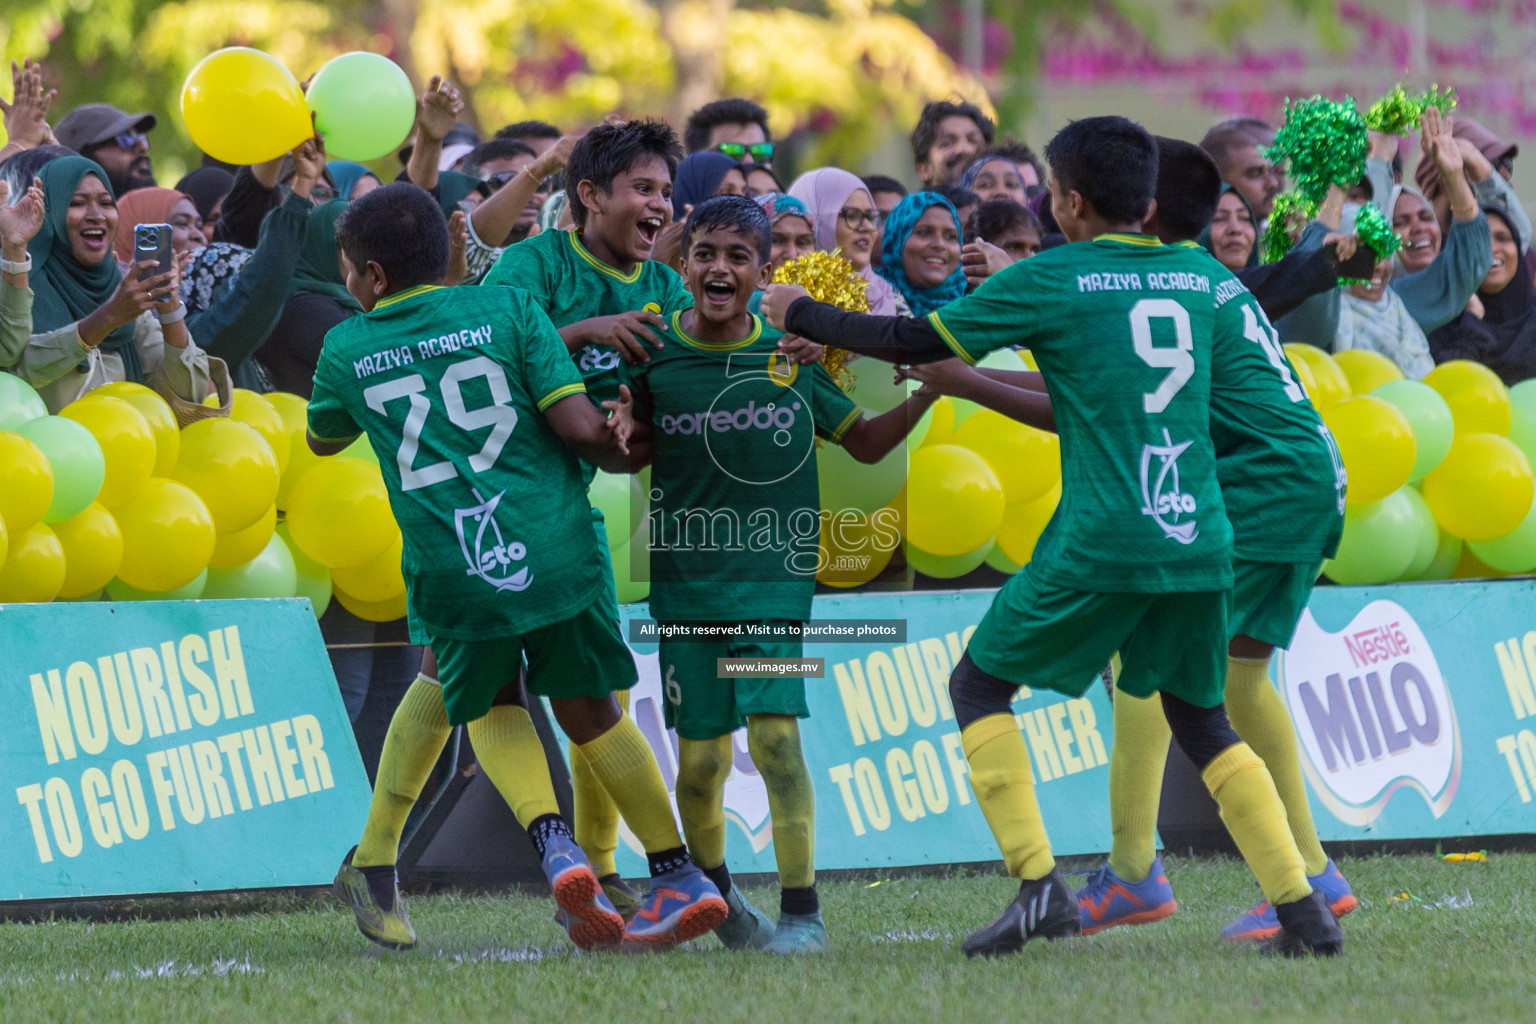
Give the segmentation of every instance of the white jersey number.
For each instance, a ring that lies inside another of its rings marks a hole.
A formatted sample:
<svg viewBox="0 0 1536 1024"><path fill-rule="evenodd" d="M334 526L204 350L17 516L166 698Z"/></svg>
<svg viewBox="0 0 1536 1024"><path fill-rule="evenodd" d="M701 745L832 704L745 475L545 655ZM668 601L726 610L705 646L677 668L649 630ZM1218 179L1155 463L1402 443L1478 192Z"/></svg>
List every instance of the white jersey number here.
<svg viewBox="0 0 1536 1024"><path fill-rule="evenodd" d="M494 466L517 423L518 413L510 405L512 398L504 370L485 355L457 362L445 372L440 383L442 403L450 422L467 432L491 428L482 448L468 459L469 466L476 474ZM458 474L455 465L445 460L418 467L414 464L419 451L421 434L432 407L425 393L427 385L422 375L414 374L369 387L363 393L370 409L387 417L386 404L401 398L408 398L410 405L402 431L402 440L396 456L403 491L411 491L455 478ZM461 389L463 382L484 377L493 403L476 409L467 409Z"/></svg>
<svg viewBox="0 0 1536 1024"><path fill-rule="evenodd" d="M1302 402L1306 396L1300 384L1294 379L1279 342L1277 333L1261 310L1256 311L1252 303L1245 303L1242 307L1244 318L1244 335L1246 339L1260 345L1270 363L1274 366L1282 381L1286 394L1294 402Z"/></svg>
<svg viewBox="0 0 1536 1024"><path fill-rule="evenodd" d="M1154 391L1143 395L1144 412L1156 415L1164 411L1178 392L1192 377L1195 369L1192 330L1187 310L1174 299L1144 299L1137 302L1129 314L1133 343L1137 354L1148 366L1169 370L1168 374ZM1174 330L1176 347L1154 346L1151 323L1155 319L1171 320Z"/></svg>

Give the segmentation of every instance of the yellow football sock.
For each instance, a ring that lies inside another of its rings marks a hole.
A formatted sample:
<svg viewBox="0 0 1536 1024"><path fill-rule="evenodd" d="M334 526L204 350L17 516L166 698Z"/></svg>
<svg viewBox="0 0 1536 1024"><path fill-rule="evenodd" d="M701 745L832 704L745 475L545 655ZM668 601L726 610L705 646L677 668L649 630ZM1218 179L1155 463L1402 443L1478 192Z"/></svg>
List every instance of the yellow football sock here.
<svg viewBox="0 0 1536 1024"><path fill-rule="evenodd" d="M1245 743L1240 742L1229 747L1208 764L1201 776L1218 805L1224 822L1267 899L1273 904L1287 903L1306 897L1311 891L1302 859L1286 824L1285 811L1264 763Z"/></svg>
<svg viewBox="0 0 1536 1024"><path fill-rule="evenodd" d="M615 855L618 843L619 813L612 800L592 773L586 758L576 744L570 744L569 751L573 789L573 819L575 837L590 861L593 870L600 878L617 873ZM614 692L621 709L628 713L630 690Z"/></svg>
<svg viewBox="0 0 1536 1024"><path fill-rule="evenodd" d="M478 763L512 810L520 825L526 828L539 817L550 814L560 815L544 750L529 712L521 706L493 706L485 716L468 724L467 729Z"/></svg>
<svg viewBox="0 0 1536 1024"><path fill-rule="evenodd" d="M797 718L787 715L749 715L747 729L750 754L765 783L771 816L775 853L781 886L786 889L805 888L815 884L815 797L813 784L803 755Z"/></svg>
<svg viewBox="0 0 1536 1024"><path fill-rule="evenodd" d="M1268 677L1268 660L1230 658L1226 690L1226 705L1233 728L1264 762L1269 771L1286 812L1290 829L1309 875L1318 875L1326 869L1327 857L1318 838L1299 761L1295 728L1286 707Z"/></svg>
<svg viewBox="0 0 1536 1024"><path fill-rule="evenodd" d="M613 727L593 741L579 746L594 776L612 799L647 853L666 851L683 845L673 815L665 784L652 751L638 728L628 715L623 715Z"/></svg>
<svg viewBox="0 0 1536 1024"><path fill-rule="evenodd" d="M726 824L723 805L725 785L732 766L733 750L730 734L707 740L678 739L679 764L676 782L676 796L678 811L690 855L699 868L714 869L726 862Z"/></svg>
<svg viewBox="0 0 1536 1024"><path fill-rule="evenodd" d="M1050 873L1055 864L1035 793L1027 750L1016 721L1011 713L988 715L973 722L962 731L962 745L968 761L971 785L1011 875L1022 880L1039 879Z"/></svg>
<svg viewBox="0 0 1536 1024"><path fill-rule="evenodd" d="M1127 881L1138 882L1147 878L1156 855L1156 827L1162 784L1171 735L1159 696L1141 699L1116 689L1113 699L1114 730L1109 783L1112 842L1109 865L1116 874Z"/></svg>
<svg viewBox="0 0 1536 1024"><path fill-rule="evenodd" d="M408 816L416 801L451 732L440 685L423 675L419 675L396 710L387 733L380 760L369 814L352 863L359 867L395 864L400 838Z"/></svg>

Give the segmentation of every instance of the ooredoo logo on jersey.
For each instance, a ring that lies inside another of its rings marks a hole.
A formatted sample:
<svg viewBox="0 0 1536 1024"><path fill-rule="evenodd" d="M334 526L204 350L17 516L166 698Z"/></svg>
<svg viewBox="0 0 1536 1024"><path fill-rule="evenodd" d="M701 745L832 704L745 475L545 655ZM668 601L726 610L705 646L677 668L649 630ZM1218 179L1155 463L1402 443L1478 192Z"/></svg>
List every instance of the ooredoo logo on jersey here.
<svg viewBox="0 0 1536 1024"><path fill-rule="evenodd" d="M1379 600L1366 605L1339 633L1326 632L1308 611L1303 615L1290 649L1278 658L1279 683L1301 740L1303 767L1318 797L1340 821L1359 826L1368 825L1380 815L1395 791L1406 787L1419 793L1436 819L1447 812L1461 777L1461 742L1454 706L1431 646L1413 617L1395 601Z"/></svg>

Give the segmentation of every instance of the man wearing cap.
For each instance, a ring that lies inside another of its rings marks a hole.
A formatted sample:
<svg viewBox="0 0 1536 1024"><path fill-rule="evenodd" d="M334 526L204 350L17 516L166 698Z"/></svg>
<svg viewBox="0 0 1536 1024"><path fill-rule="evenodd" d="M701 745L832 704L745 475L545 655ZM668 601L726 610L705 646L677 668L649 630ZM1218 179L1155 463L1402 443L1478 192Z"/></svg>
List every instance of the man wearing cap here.
<svg viewBox="0 0 1536 1024"><path fill-rule="evenodd" d="M156 182L148 156L150 146L148 135L156 126L156 117L150 113L129 114L105 103L90 103L76 108L59 121L54 131L59 143L95 161L107 172L113 192L119 197L132 190L155 186Z"/></svg>

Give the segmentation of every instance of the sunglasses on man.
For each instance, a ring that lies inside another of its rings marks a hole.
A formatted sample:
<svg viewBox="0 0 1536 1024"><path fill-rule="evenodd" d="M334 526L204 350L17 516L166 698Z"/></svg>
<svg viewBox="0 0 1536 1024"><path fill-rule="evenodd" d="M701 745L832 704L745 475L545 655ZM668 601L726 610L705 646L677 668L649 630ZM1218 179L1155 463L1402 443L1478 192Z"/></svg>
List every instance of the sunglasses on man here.
<svg viewBox="0 0 1536 1024"><path fill-rule="evenodd" d="M753 144L746 144L730 142L724 142L716 145L715 150L739 162L749 153L756 163L767 163L771 161L774 153L774 144L770 142L765 142Z"/></svg>
<svg viewBox="0 0 1536 1024"><path fill-rule="evenodd" d="M112 141L119 147L126 150L134 149L141 142L147 151L150 145L148 135L142 132L131 131L118 134Z"/></svg>

